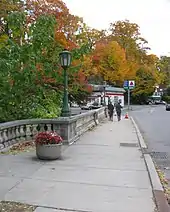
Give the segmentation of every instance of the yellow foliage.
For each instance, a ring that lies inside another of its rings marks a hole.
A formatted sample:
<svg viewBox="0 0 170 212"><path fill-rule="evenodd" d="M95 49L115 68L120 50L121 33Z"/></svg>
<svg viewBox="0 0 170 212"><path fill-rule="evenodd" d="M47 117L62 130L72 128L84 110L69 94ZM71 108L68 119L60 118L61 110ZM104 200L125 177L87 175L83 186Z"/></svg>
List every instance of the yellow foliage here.
<svg viewBox="0 0 170 212"><path fill-rule="evenodd" d="M94 56L95 66L97 63L98 70L98 74L102 76L103 76L104 80L108 81L112 83L116 81L117 82L120 84L122 84L125 79L126 76L129 72L130 68L126 59L126 55L124 49L115 41L110 41L112 42L103 43L99 43L94 52Z"/></svg>
<svg viewBox="0 0 170 212"><path fill-rule="evenodd" d="M59 43L61 44L59 45L66 46L67 44L67 40L64 34L64 33L56 31L55 34L55 40Z"/></svg>
<svg viewBox="0 0 170 212"><path fill-rule="evenodd" d="M96 75L98 74L98 70L97 67L93 66L93 62L92 57L91 55L86 55L83 57L83 61L81 69L82 71L85 75L85 76L90 77L92 75Z"/></svg>
<svg viewBox="0 0 170 212"><path fill-rule="evenodd" d="M131 80L135 78L136 77L136 73L140 66L139 65L137 62L129 61L127 61L128 65L128 67L129 67L127 72L125 74L125 79L127 80Z"/></svg>

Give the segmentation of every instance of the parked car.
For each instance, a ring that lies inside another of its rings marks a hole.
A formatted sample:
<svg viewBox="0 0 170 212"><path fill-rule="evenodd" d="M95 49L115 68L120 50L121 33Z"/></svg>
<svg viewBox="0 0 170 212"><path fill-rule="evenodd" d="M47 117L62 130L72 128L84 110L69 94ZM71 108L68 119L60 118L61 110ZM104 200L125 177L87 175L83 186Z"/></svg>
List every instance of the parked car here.
<svg viewBox="0 0 170 212"><path fill-rule="evenodd" d="M92 104L91 109L98 109L102 107L102 105L93 105Z"/></svg>
<svg viewBox="0 0 170 212"><path fill-rule="evenodd" d="M80 108L81 106L81 110L91 110L92 108L92 104L88 103L85 105L81 105Z"/></svg>
<svg viewBox="0 0 170 212"><path fill-rule="evenodd" d="M81 108L83 110L87 110L98 109L102 107L102 105L97 104L99 103L93 102L95 103L87 103L86 105L82 105Z"/></svg>
<svg viewBox="0 0 170 212"><path fill-rule="evenodd" d="M164 101L162 101L162 104L164 105L168 104Z"/></svg>
<svg viewBox="0 0 170 212"><path fill-rule="evenodd" d="M159 104L166 105L166 102L161 100L159 101L155 101L155 104L158 105Z"/></svg>
<svg viewBox="0 0 170 212"><path fill-rule="evenodd" d="M166 111L170 111L170 104L166 104Z"/></svg>
<svg viewBox="0 0 170 212"><path fill-rule="evenodd" d="M76 103L71 103L71 107L79 108L78 107L80 106Z"/></svg>

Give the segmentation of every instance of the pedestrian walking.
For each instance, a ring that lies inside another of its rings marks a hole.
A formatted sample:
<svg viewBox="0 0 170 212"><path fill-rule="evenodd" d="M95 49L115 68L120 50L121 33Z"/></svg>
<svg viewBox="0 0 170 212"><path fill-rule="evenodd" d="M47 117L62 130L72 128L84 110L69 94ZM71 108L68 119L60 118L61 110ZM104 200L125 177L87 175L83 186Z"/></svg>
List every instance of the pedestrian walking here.
<svg viewBox="0 0 170 212"><path fill-rule="evenodd" d="M108 106L108 113L110 121L113 121L113 119L114 107L111 101L110 103L109 101Z"/></svg>
<svg viewBox="0 0 170 212"><path fill-rule="evenodd" d="M124 107L121 106L121 102L120 99L116 105L116 110L118 121L122 120L121 119L121 109Z"/></svg>

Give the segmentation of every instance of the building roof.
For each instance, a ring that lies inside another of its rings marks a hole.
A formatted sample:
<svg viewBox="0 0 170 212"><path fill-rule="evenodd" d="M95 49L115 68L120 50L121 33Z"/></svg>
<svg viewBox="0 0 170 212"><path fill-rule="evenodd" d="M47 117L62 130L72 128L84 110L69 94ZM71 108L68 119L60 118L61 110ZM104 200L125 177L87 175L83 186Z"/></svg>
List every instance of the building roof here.
<svg viewBox="0 0 170 212"><path fill-rule="evenodd" d="M107 85L106 84L105 91L108 92L123 93L127 92L122 88L115 87ZM101 92L103 91L103 85L90 85L93 87L93 91L98 92L96 91Z"/></svg>
<svg viewBox="0 0 170 212"><path fill-rule="evenodd" d="M107 91L110 92L115 92L120 93L118 92L123 93L127 92L122 88L115 87L109 86L110 87L106 87L105 91L106 89L106 93Z"/></svg>

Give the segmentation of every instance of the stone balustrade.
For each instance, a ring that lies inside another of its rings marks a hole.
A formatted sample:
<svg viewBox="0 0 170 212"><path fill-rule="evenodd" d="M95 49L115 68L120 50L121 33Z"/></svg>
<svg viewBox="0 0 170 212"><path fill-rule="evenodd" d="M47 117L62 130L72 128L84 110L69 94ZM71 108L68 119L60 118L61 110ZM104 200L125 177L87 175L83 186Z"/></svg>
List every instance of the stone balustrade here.
<svg viewBox="0 0 170 212"><path fill-rule="evenodd" d="M20 120L3 123L0 124L0 151L2 151L7 148L19 142L26 140L26 141L33 140L37 134L38 132L45 131L56 131L63 139L65 144L69 144L73 143L76 139L78 139L80 135L87 131L89 129L96 125L103 119L106 117L106 110L104 107L99 109L90 111L77 115L69 117L60 117L56 119L34 119Z"/></svg>

